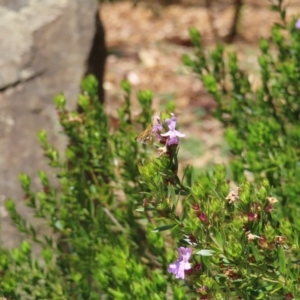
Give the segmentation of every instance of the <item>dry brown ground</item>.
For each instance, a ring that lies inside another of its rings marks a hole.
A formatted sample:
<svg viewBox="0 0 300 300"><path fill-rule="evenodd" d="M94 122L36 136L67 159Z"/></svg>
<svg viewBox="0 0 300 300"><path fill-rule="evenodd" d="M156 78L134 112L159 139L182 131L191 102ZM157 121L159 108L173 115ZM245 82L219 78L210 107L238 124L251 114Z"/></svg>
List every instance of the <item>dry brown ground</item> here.
<svg viewBox="0 0 300 300"><path fill-rule="evenodd" d="M104 85L107 98L107 111L111 116L116 117L116 110L122 101L122 91L119 84L124 78L129 80L135 92L142 89L152 89L155 95L153 106L156 111L164 110L168 101L174 100L176 104L176 111L179 120L181 131L187 134L185 141L181 144L181 157L184 163L192 163L198 167L206 167L212 163L218 163L226 161L226 153L222 137L223 131L220 123L211 116L211 112L215 104L209 95L205 92L200 81L186 68L181 63L181 54L193 52L189 45L188 28L194 26L202 33L204 42L207 48L211 49L216 43L216 37L213 32L204 0L183 0L171 5L163 6L157 1L141 1L134 7L131 1L122 1L111 4L106 3L101 5L101 14L106 30L106 39L110 53L108 60ZM260 37L268 37L273 23L279 19L277 14L269 9L270 1L266 0L245 0L238 28L239 34L234 43L227 46L231 50L236 50L245 68L253 69L252 82L256 80L255 69L257 60L258 48L257 43ZM233 0L211 0L212 8L210 12L214 18L213 25L220 38L226 36L230 29L234 12ZM289 0L287 14L289 18L300 14L300 0ZM135 114L139 114L135 100L133 108Z"/></svg>

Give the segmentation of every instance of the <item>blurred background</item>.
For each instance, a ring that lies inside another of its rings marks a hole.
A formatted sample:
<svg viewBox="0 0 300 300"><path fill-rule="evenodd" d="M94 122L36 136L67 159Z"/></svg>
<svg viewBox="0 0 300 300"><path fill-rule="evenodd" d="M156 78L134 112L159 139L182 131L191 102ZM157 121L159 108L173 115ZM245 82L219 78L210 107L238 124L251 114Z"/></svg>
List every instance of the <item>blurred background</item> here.
<svg viewBox="0 0 300 300"><path fill-rule="evenodd" d="M107 109L110 116L116 117L116 110L122 98L122 92L120 88L120 81L126 78L136 91L140 89L152 89L155 95L154 102L154 111L163 111L169 101L174 101L176 105L176 112L179 117L179 122L183 132L187 133L187 137L181 142L180 154L182 163L187 164L192 163L195 167L208 168L213 163L221 163L226 162L226 146L222 139L222 129L219 123L211 116L215 105L213 100L203 88L201 82L181 63L181 58L184 53L192 53L188 29L194 26L201 32L205 46L209 49L214 48L217 43L227 43L226 51L236 51L243 67L252 73L251 83L256 86L259 82L257 57L259 53L258 44L260 37L268 37L273 24L280 21L278 13L271 11L270 7L273 2L268 0L175 0L145 1L115 1L111 3L102 3L100 13L106 32L106 43L108 51L105 76L103 85L106 97ZM288 20L300 14L300 1L291 0L283 2L287 9Z"/></svg>
<svg viewBox="0 0 300 300"><path fill-rule="evenodd" d="M214 101L204 90L200 81L181 62L181 55L193 52L189 38L188 29L193 26L202 33L204 44L210 50L218 43L227 43L226 51L237 51L243 67L252 73L250 80L253 85L258 84L258 42L261 37L268 37L272 24L279 20L277 13L270 10L271 0L195 0L103 1L99 2L91 0L0 0L0 216L2 220L2 241L9 247L16 245L21 238L11 225L3 206L7 196L17 200L19 210L29 218L33 218L30 211L23 206L23 196L17 178L19 172L24 172L36 178L37 170L46 170L45 161L36 138L36 132L40 129L46 129L50 139L58 148L63 149L67 141L59 133L58 122L52 99L54 95L61 92L65 93L70 108L75 108L77 96L80 91L80 81L85 74L95 74L100 82L99 95L105 103L106 110L111 120L111 127L115 126L118 108L123 102L123 93L120 87L121 80L127 79L131 83L133 90L133 103L136 103L135 93L142 89L151 89L154 93L154 108L156 112L163 111L171 100L175 102L181 132L186 133L186 138L181 142L180 156L182 164L193 164L196 168L207 169L213 163L226 163L227 152L222 137L222 127L213 117ZM288 19L300 15L300 0L290 0L285 2ZM36 223L41 231L45 231L45 224ZM140 112L133 106L133 115L137 116ZM38 184L35 180L33 186Z"/></svg>

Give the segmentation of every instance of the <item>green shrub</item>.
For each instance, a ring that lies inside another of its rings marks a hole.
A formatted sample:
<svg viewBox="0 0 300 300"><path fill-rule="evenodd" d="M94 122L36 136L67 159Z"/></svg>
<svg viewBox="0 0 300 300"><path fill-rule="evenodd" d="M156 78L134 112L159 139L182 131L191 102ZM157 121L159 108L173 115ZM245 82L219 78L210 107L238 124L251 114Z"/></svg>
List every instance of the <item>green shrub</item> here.
<svg viewBox="0 0 300 300"><path fill-rule="evenodd" d="M188 297L194 299L298 299L300 295L299 284L299 234L287 219L280 219L277 208L278 200L272 196L274 192L265 178L257 188L249 183L245 182L236 190L231 190L226 179L225 167L219 166L209 174L195 175L191 167L186 168L184 177L180 180L177 174L178 166L177 154L178 150L177 145L167 145L163 151L158 147L159 156L150 158L140 167L140 171L149 189L143 211L150 212L155 220L165 219L165 224L155 229L159 232L168 230L173 238L182 246L178 248L178 258L174 263L170 263L168 271L175 275L175 279L185 279Z"/></svg>
<svg viewBox="0 0 300 300"><path fill-rule="evenodd" d="M205 52L199 33L192 28L191 37L195 47L195 57L184 56L184 62L194 70L219 104L214 114L226 127L225 135L231 151L230 172L238 188L231 190L225 166L216 166L209 172L196 175L191 166L185 168L181 179L178 172L179 166L178 156L180 140L185 134L176 130L176 116L169 112L155 116L151 124L151 91L141 91L138 97L143 114L136 120L132 120L130 104L131 89L127 81L122 84L125 95L124 106L118 110L118 127L111 130L108 116L97 98L97 83L91 75L83 81L78 101L80 111L66 111L64 95L57 95L55 101L60 123L69 143L63 155L50 144L44 131L39 132L38 138L59 182L58 188L51 184L46 172L38 172L42 187L39 192L32 191L30 178L24 173L19 176L27 205L32 208L37 218L44 218L54 234L41 236L17 211L13 200L6 200L6 206L14 223L27 239L17 248L10 251L2 246L0 254L0 295L9 299L83 299L202 299L299 299L299 234L298 165L299 107L298 102L300 71L300 33L293 20L292 25L274 25L271 40L261 40L260 45L262 53L259 59L262 86L254 90L245 71L240 68L235 53L225 54L224 47L220 46L210 53ZM32 258L30 240L41 245L41 259ZM282 8L282 1L278 1L273 7L285 22L285 12ZM135 121L147 129L137 137ZM175 257L175 242L179 245L177 259Z"/></svg>
<svg viewBox="0 0 300 300"><path fill-rule="evenodd" d="M48 142L45 131L39 132L38 136L45 154L55 171L60 183L59 188L53 187L44 171L38 173L41 183L41 190L37 192L32 191L29 177L25 174L20 174L19 178L26 198L26 204L34 210L36 217L45 219L53 231L53 236L39 236L34 227L27 223L17 211L12 200L6 201L6 207L19 231L24 233L27 238L41 245L43 262L39 262L31 256L31 245L27 242L23 242L20 247L10 252L2 249L0 266L1 274L0 289L2 294L9 299L165 299L167 292L166 270L167 256L163 237L151 231L152 226L143 215L134 211L143 198L141 192L146 191L144 184L140 183L138 168L140 162L146 155L145 149L137 144L130 111L130 86L125 81L122 86L126 92L126 100L124 106L119 109L119 126L115 131L110 130L108 118L97 98L97 83L93 77L87 77L82 84L82 93L77 100L83 112L69 111L65 108L65 99L63 95L55 96L55 102L63 132L70 141L63 156ZM150 123L152 94L148 91L139 92L138 98L144 115L138 122L142 124Z"/></svg>
<svg viewBox="0 0 300 300"><path fill-rule="evenodd" d="M230 165L234 180L239 183L254 177L255 182L259 183L266 178L274 189L274 192L280 201L283 215L291 219L294 226L300 229L299 215L300 211L300 187L299 183L300 175L300 127L299 123L300 107L299 103L300 95L299 83L300 79L300 30L295 27L295 20L290 24L286 24L285 11L282 7L282 1L277 1L278 5L273 5L273 9L279 11L283 23L273 25L270 39L261 39L259 46L261 51L258 61L260 70L260 84L259 88L253 88L249 80L249 73L240 66L236 53L225 53L223 45L217 46L215 50L207 53L201 41L201 37L195 29L190 30L191 38L195 47L195 57L184 56L183 60L200 78L209 93L213 96L217 103L215 115L223 124L226 130L225 137L231 150Z"/></svg>

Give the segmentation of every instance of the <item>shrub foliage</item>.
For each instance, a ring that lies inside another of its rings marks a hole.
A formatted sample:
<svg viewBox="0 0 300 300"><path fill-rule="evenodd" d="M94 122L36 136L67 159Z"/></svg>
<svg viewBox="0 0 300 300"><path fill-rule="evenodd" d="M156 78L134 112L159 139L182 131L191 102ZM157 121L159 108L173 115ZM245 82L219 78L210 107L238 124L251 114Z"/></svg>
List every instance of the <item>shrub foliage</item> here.
<svg viewBox="0 0 300 300"><path fill-rule="evenodd" d="M32 190L31 179L25 174L19 174L26 205L32 208L36 217L44 219L51 230L51 234L41 234L19 214L13 200L6 200L6 206L16 227L27 238L17 248L10 250L1 245L0 258L0 295L8 299L81 299L202 299L299 299L299 203L299 146L300 128L298 124L300 109L298 102L300 71L300 30L294 22L287 24L281 0L271 7L280 13L282 24L275 24L270 39L261 39L260 44L261 54L258 60L260 71L260 85L257 89L251 84L247 71L242 68L235 53L227 53L223 45L210 52L205 50L199 33L194 29L189 30L195 49L195 56L184 55L183 60L198 76L217 103L215 115L223 124L231 155L229 168L215 166L211 171L197 175L192 166L184 167L183 175L179 173L180 138L184 138L184 133L176 129L177 118L171 111L152 117L152 92L139 91L138 98L142 114L134 121L131 112L131 87L125 80L122 84L125 95L124 105L118 110L118 124L113 126L97 96L97 81L89 75L82 83L82 92L78 98L79 111L66 110L66 99L62 94L55 97L55 103L62 130L69 142L63 154L47 141L46 131L39 131L38 137L45 155L54 171L59 184L53 184L45 172L37 172L41 183L39 191ZM39 244L41 249L41 259L34 258L31 253L32 242ZM147 128L137 139L136 126Z"/></svg>

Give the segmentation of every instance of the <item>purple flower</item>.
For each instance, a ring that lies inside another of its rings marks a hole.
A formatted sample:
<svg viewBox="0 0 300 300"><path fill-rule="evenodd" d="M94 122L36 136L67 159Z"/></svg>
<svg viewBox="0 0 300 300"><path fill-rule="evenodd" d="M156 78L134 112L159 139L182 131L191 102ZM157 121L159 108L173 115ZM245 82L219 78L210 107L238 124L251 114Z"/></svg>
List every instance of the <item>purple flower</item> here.
<svg viewBox="0 0 300 300"><path fill-rule="evenodd" d="M159 116L156 116L153 120L153 122L156 121L155 124L156 125L153 125L152 131L155 135L158 140L161 140L162 138L160 133L159 133L163 128L162 122Z"/></svg>
<svg viewBox="0 0 300 300"><path fill-rule="evenodd" d="M169 131L163 134L160 135L163 137L169 137L167 143L169 145L177 145L178 143L178 138L176 137L183 137L186 135L179 132L175 129L176 125L176 121L177 119L174 114L170 114L172 115L172 118L170 119L166 119L166 121L165 121L169 128Z"/></svg>
<svg viewBox="0 0 300 300"><path fill-rule="evenodd" d="M300 18L299 18L296 23L295 26L297 29L300 29Z"/></svg>
<svg viewBox="0 0 300 300"><path fill-rule="evenodd" d="M156 120L156 124L153 126L153 130L151 131L156 132L161 131L163 129L162 122L159 116L156 116L154 119Z"/></svg>
<svg viewBox="0 0 300 300"><path fill-rule="evenodd" d="M180 278L184 279L185 275L185 270L187 270L191 269L191 265L188 261L192 253L192 249L191 248L187 248L181 247L179 249L178 247L179 256L177 260L173 264L172 262L169 266L168 272L173 274L176 275L176 278Z"/></svg>

